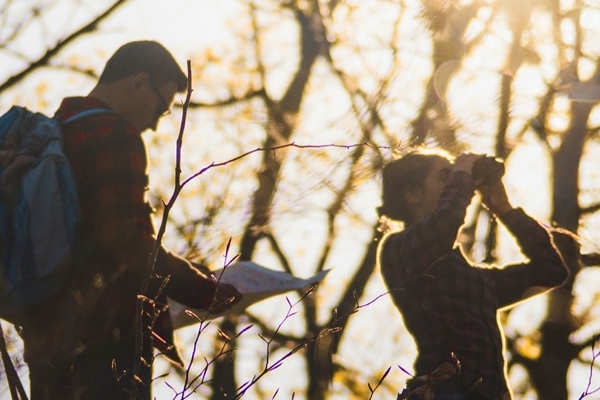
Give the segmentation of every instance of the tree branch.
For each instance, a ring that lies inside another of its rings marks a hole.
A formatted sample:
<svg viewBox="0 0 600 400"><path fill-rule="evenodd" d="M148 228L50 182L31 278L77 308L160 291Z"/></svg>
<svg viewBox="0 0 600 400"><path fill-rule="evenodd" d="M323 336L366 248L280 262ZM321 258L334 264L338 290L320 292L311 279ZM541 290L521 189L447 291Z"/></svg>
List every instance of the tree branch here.
<svg viewBox="0 0 600 400"><path fill-rule="evenodd" d="M40 68L46 66L50 60L62 50L81 36L94 31L100 23L106 19L120 7L125 4L128 0L118 0L114 3L92 21L69 35L54 46L46 51L41 57L31 63L23 70L7 79L4 83L0 84L0 93L5 91L15 85Z"/></svg>

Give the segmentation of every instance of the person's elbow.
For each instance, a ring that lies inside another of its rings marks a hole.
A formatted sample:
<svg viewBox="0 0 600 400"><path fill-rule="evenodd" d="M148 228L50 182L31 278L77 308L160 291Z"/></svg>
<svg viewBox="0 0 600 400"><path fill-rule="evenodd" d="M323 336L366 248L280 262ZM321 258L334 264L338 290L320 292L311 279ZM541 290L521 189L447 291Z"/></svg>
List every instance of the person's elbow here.
<svg viewBox="0 0 600 400"><path fill-rule="evenodd" d="M570 271L568 267L562 258L562 257L558 256L556 260L553 264L552 273L548 274L548 286L555 288L562 286L569 280L570 276Z"/></svg>

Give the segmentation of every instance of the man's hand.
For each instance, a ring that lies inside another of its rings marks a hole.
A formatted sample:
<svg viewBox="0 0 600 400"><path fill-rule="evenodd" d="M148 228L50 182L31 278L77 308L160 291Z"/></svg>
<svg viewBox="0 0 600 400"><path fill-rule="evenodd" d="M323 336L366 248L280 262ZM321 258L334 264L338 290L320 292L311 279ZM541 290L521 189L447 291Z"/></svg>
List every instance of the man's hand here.
<svg viewBox="0 0 600 400"><path fill-rule="evenodd" d="M222 313L229 309L235 304L241 300L242 294L238 291L236 287L230 284L219 282L216 289L216 292L213 304L211 307L211 311L216 314Z"/></svg>

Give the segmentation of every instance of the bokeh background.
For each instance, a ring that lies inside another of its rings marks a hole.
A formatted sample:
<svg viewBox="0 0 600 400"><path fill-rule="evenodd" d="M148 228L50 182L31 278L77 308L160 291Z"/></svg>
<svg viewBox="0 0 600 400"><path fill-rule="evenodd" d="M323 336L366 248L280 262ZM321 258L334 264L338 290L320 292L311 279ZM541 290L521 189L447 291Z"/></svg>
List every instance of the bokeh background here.
<svg viewBox="0 0 600 400"><path fill-rule="evenodd" d="M563 289L533 299L498 314L505 331L509 377L516 399L599 399L600 376L596 336L600 330L600 274L598 266L600 183L600 108L600 2L590 0L182 0L0 0L0 111L16 103L52 116L63 97L88 94L108 57L125 41L145 39L158 40L170 49L183 68L191 64L193 93L186 120L182 151L183 179L209 167L186 186L170 215L164 242L172 251L221 269L228 240L232 240L229 254L305 278L328 268L327 278L308 296L293 292L258 303L244 313L177 330L177 338L189 368L187 376L160 357L155 360L154 396L159 399L396 399L411 371L416 349L383 285L376 262L376 250L381 231L377 211L380 190L379 173L384 164L414 146L442 148L456 154L465 151L495 155L505 160L507 185L511 201L548 225L557 225L580 235L581 253L571 260L572 279ZM144 133L150 161L151 198L160 224L163 202L172 195L177 135L182 121L182 94L170 116L162 120L156 132ZM503 227L495 225L475 198L460 239L475 262L509 263L523 258ZM20 353L21 344L13 328L4 323L13 357L26 384L28 371ZM10 398L2 378L0 398ZM217 356L225 349L232 357Z"/></svg>

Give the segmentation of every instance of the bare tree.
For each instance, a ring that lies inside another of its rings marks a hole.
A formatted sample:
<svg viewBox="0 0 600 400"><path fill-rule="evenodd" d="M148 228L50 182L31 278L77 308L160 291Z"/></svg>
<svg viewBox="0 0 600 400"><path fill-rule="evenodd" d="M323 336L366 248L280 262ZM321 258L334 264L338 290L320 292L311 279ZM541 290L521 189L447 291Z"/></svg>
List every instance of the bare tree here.
<svg viewBox="0 0 600 400"><path fill-rule="evenodd" d="M483 132L492 144L483 150L508 159L524 135L536 135L548 145L548 152L554 152L553 139L569 147L570 133L553 131L551 119L557 112L552 106L566 95L557 82L566 74L561 64L554 77L546 78L547 91L537 99L539 112L524 120L513 114L519 94L514 87L522 70L542 63L542 57L533 37L532 17L550 14L557 26L569 18L577 25L577 6L570 12L562 12L557 3L536 3L514 7L512 2L477 3L462 5L431 1L424 2L417 12L404 3L380 2L378 10L335 2L269 3L248 1L247 5L251 32L239 44L254 50L241 58L249 65L247 73L254 77L251 87L231 88L232 97L213 103L221 108L248 103L262 118L263 137L259 144L265 147L300 140L307 135L302 126L304 105L314 93L310 81L318 78L318 67L325 65L327 79L335 80L349 109L347 116L353 122L346 135L361 142L404 147L411 144L439 145L456 152L471 147L472 131L461 118L453 113L454 106L450 86L454 76L469 70L468 62L500 28L510 31L510 40L505 41L503 61L490 67L497 76L495 123L496 129ZM356 261L347 285L342 288L330 316L318 318L320 304L311 298L303 304L304 328L299 336L280 333L273 338L282 346L293 346L317 334L317 340L308 344L304 355L308 379L306 394L311 399L326 398L334 376L346 373L348 366L335 364L333 358L346 338L344 331L354 314L347 314L364 296L366 286L374 272L378 233L376 219L361 222L370 232L361 256ZM282 170L286 163L298 163L300 154L288 151L264 153L254 171L256 184L239 244L242 259L259 257L266 252L272 254L282 269L296 274L292 250L284 245L289 233L277 229L290 214L280 213L276 200L289 180ZM336 181L317 174L319 185L331 190L330 200L322 208L326 214L325 232L315 265L309 270L319 271L327 267L334 256L333 249L342 232L336 227L339 221L354 214L348 206L367 175L371 180L393 152L382 153L374 148L353 148L340 168L345 171L344 178ZM296 61L284 86L274 90L269 82L274 69L269 48L264 43L272 39L273 16L279 16L296 28L293 42L286 51ZM423 78L422 92L412 98L411 110L403 128L393 124L391 116L406 107L409 96L398 96L399 84L405 72L406 58L427 58L432 71ZM352 43L353 36L343 29L352 30L360 12L379 17L384 6L387 18L379 27L389 35L384 38L373 34L368 42ZM234 363L216 364L213 391L215 397L235 393L238 384L234 372ZM420 54L402 45L402 27L410 23L431 43L429 53ZM577 130L592 109L589 105L574 103L569 115L573 124L569 131ZM564 336L558 348L555 340L542 354L552 354L551 348L565 349L564 366L552 370L566 376L566 367L575 356ZM375 69L364 53L387 50L387 68ZM496 241L493 225L486 243L486 261L494 261ZM573 177L577 169L553 168L568 175L556 178L554 183L568 181L576 190L577 182ZM258 315L251 315L252 320L266 332L273 331L272 321L264 320ZM559 35L552 39L562 55L570 53L563 38ZM522 360L514 343L520 338L509 338L513 364ZM220 326L226 332L235 332L239 321L228 319ZM555 211L554 220L564 227L576 232L578 224L566 224ZM566 151L568 161L579 160L581 152ZM440 72L449 66L451 72L440 85ZM567 203L555 200L555 209L568 210ZM475 232L479 218L474 218L466 232ZM535 382L535 365L523 362L530 370ZM474 31L469 28L479 23L487 26ZM566 382L561 384L561 394L566 390ZM313 171L304 163L307 175ZM362 65L358 73L353 63ZM555 190L556 194L565 195L564 190Z"/></svg>
<svg viewBox="0 0 600 400"><path fill-rule="evenodd" d="M595 7L581 0L567 6L558 1L485 1L457 2L430 0L415 2L384 0L375 2L239 0L223 20L230 37L205 49L190 37L184 39L192 54L196 90L190 102L182 168L187 177L210 163L231 159L250 150L277 148L271 151L258 151L223 168L215 168L190 183L169 215L168 244L209 265L218 264L230 239L233 253L297 275L311 274L330 268L336 284L326 282L298 303L295 328L279 327L280 320L259 308L220 321L220 330L231 339L225 345L205 331L202 339L234 357L218 358L205 371L213 398L234 397L243 383L252 380L241 374L238 349L249 322L268 339L271 349L289 351L305 365L306 386L280 389L300 392L309 399L324 399L337 390L331 383L339 382L357 398L373 397L375 391L392 395L402 389L404 373L383 362L376 366L351 365L344 344L365 347L350 330L354 322L370 328L369 308L356 305L371 304L370 284L385 292L377 282L376 250L380 233L375 209L378 199L378 174L384 164L412 145L439 146L454 152L467 150L494 154L510 162L515 150L532 137L542 145L553 162L552 213L550 220L574 233L598 211L598 192L591 191L584 205L581 198L581 165L596 162L586 155L586 149L598 139L594 116L596 102L569 101L569 87L595 89L597 57L593 30L585 28L582 18ZM594 340L574 346L567 338L576 328L571 310L579 268L598 265L597 256L568 253L569 246L558 243L569 258L573 273L567 285L547 297L552 312L539 330L539 356L532 358L518 346L523 337L507 337L511 366L526 366L534 387L516 388L516 394L535 389L540 398L565 398L567 369ZM123 0L96 9L80 27L48 39L48 47L31 58L8 44L29 24L49 24L43 17L61 1L43 3L28 10L20 24L0 16L3 55L24 62L22 68L0 78L0 93L5 94L27 81L34 71L68 69L84 76L95 76L94 68L74 68L60 56L81 39L102 32L103 25L127 2ZM161 215L162 199L168 198L174 160L163 149L173 144L173 136L159 132L148 139L157 177L150 194ZM464 230L468 249L476 250L477 231L489 231L482 260L493 261L498 255L498 230L476 210ZM386 346L393 355L412 345L408 336L399 336ZM269 392L266 378L256 382L246 395ZM284 314L289 303L278 298L267 303ZM175 131L179 121L166 120L160 131ZM6 1L0 15L9 15L16 2ZM279 148L290 143L316 146ZM587 230L590 240L595 241L599 233ZM523 86L524 76L537 78ZM390 315L399 318L388 301ZM87 2L71 2L82 7Z"/></svg>

